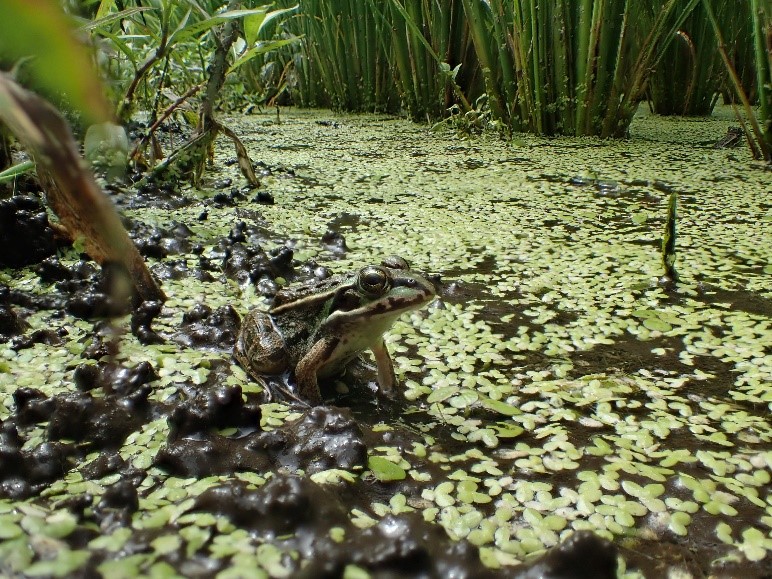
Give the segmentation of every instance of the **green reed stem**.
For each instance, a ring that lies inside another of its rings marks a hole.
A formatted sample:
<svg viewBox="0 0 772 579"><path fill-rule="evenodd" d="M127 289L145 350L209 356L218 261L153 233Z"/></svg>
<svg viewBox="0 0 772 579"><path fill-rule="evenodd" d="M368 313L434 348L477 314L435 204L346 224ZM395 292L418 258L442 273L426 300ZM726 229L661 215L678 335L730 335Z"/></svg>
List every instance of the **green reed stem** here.
<svg viewBox="0 0 772 579"><path fill-rule="evenodd" d="M768 162L772 162L772 118L769 114L772 110L772 46L765 47L767 37L772 38L772 9L765 0L751 0L751 7L757 76L759 96L759 114L757 118L739 77L731 63L717 18L708 0L703 0L703 4L714 31L718 44L718 49L736 94L742 103L746 117L751 126L751 134L746 133L755 158L763 158Z"/></svg>

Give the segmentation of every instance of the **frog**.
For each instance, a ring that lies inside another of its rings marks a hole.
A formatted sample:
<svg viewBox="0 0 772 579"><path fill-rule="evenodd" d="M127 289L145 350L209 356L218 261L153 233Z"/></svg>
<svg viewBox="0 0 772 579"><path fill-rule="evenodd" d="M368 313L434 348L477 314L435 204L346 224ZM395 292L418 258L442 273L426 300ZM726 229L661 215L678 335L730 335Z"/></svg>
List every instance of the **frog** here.
<svg viewBox="0 0 772 579"><path fill-rule="evenodd" d="M735 147L739 145L744 135L744 130L740 127L734 127L730 126L727 130L727 134L723 137L714 143L713 148L715 149Z"/></svg>
<svg viewBox="0 0 772 579"><path fill-rule="evenodd" d="M398 394L399 386L391 357L383 336L403 313L422 308L437 297L439 277L412 270L406 260L399 256L388 256L378 265L369 265L352 272L305 283L297 287L288 287L278 291L269 310L251 309L244 318L233 351L234 358L254 380L261 381L264 376L288 373L294 376L299 398L315 406L323 403L318 380L341 374L351 362L368 350L372 353L377 368L377 388L380 394L393 399Z"/></svg>

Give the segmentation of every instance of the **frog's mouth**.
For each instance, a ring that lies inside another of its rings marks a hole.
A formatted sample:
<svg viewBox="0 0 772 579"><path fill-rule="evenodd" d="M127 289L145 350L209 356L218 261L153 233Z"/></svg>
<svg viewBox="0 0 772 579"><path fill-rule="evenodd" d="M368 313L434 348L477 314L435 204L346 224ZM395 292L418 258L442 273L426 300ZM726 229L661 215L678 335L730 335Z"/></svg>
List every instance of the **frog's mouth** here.
<svg viewBox="0 0 772 579"><path fill-rule="evenodd" d="M328 317L327 325L342 327L346 325L359 323L364 326L372 324L372 332L385 331L393 321L405 312L417 309L428 303L437 296L433 286L427 282L410 279L408 284L401 284L393 287L389 295L363 305L349 309L337 310Z"/></svg>

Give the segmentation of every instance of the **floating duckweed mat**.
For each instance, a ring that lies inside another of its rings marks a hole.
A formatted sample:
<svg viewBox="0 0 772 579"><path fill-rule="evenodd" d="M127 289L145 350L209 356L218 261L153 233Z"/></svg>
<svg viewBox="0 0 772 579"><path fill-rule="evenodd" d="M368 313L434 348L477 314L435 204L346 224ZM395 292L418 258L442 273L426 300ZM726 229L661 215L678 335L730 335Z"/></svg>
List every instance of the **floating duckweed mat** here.
<svg viewBox="0 0 772 579"><path fill-rule="evenodd" d="M619 576L703 575L768 576L772 563L772 353L772 207L769 171L754 165L746 149L712 149L733 120L724 108L711 119L663 119L640 112L627 141L520 136L510 143L487 138L467 139L388 117L289 110L228 121L266 168L261 180L277 204L212 203L214 191L183 191L191 203L160 208L130 202L123 212L137 222L168 229L184 222L197 249L147 261L159 272L162 265L183 272L162 281L169 300L152 327L166 341L143 346L128 332L129 318L117 319L119 347L109 361L129 370L150 363L149 411L99 448L61 435L56 444L77 446L60 474L24 494L24 479L5 478L0 508L0 573L69 577L95 571L111 576L291 576L315 558L308 537L341 544L393 514L438 523L452 540L475 544L484 565L499 570L537 557L578 530L592 530L619 547ZM196 304L245 312L264 303L254 285L238 283L213 271L211 276L192 276L202 255L217 261L217 244L241 220L266 250L288 244L300 262L311 260L342 273L399 253L418 269L442 274L444 286L439 301L400 320L386 338L408 402L379 404L366 386L339 383L335 405L352 407L347 424L366 446L366 458L344 466L264 457L251 446L234 446L254 429L281 434L288 448L301 448L287 423L331 419L276 400L251 411L234 403L245 420L185 437L185 417L166 420L176 406L213 392L241 392L242 400L257 406L262 389L231 361L228 344L184 345L172 339ZM43 398L76 392L76 371L96 338L94 324L54 310L39 309L26 318L31 328L67 328L60 343L0 349L0 419L7 425L17 411L13 395L18 388L38 388ZM314 518L299 526L280 526L276 514L244 501L257 493L310 499ZM663 284L660 248L668 195L678 192L677 285ZM51 454L52 421L28 420L18 432L30 457ZM56 291L28 269L0 271L0 283L41 296ZM213 188L238 177L234 166L219 158L210 174ZM346 252L321 242L328 228L344 235ZM362 566L347 564L347 577L367 576ZM277 524L267 528L239 512ZM62 263L75 264L75 252L63 254ZM343 505L325 512L319 503Z"/></svg>

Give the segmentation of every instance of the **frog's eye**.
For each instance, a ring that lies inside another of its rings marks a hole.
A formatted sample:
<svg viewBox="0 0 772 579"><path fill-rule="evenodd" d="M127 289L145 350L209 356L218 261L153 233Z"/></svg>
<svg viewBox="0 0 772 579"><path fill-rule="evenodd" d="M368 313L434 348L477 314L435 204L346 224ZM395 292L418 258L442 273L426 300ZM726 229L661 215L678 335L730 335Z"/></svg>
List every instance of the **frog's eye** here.
<svg viewBox="0 0 772 579"><path fill-rule="evenodd" d="M390 278L388 274L383 268L375 266L370 266L362 269L359 273L357 283L360 290L366 294L372 296L379 296L386 292L390 286Z"/></svg>

